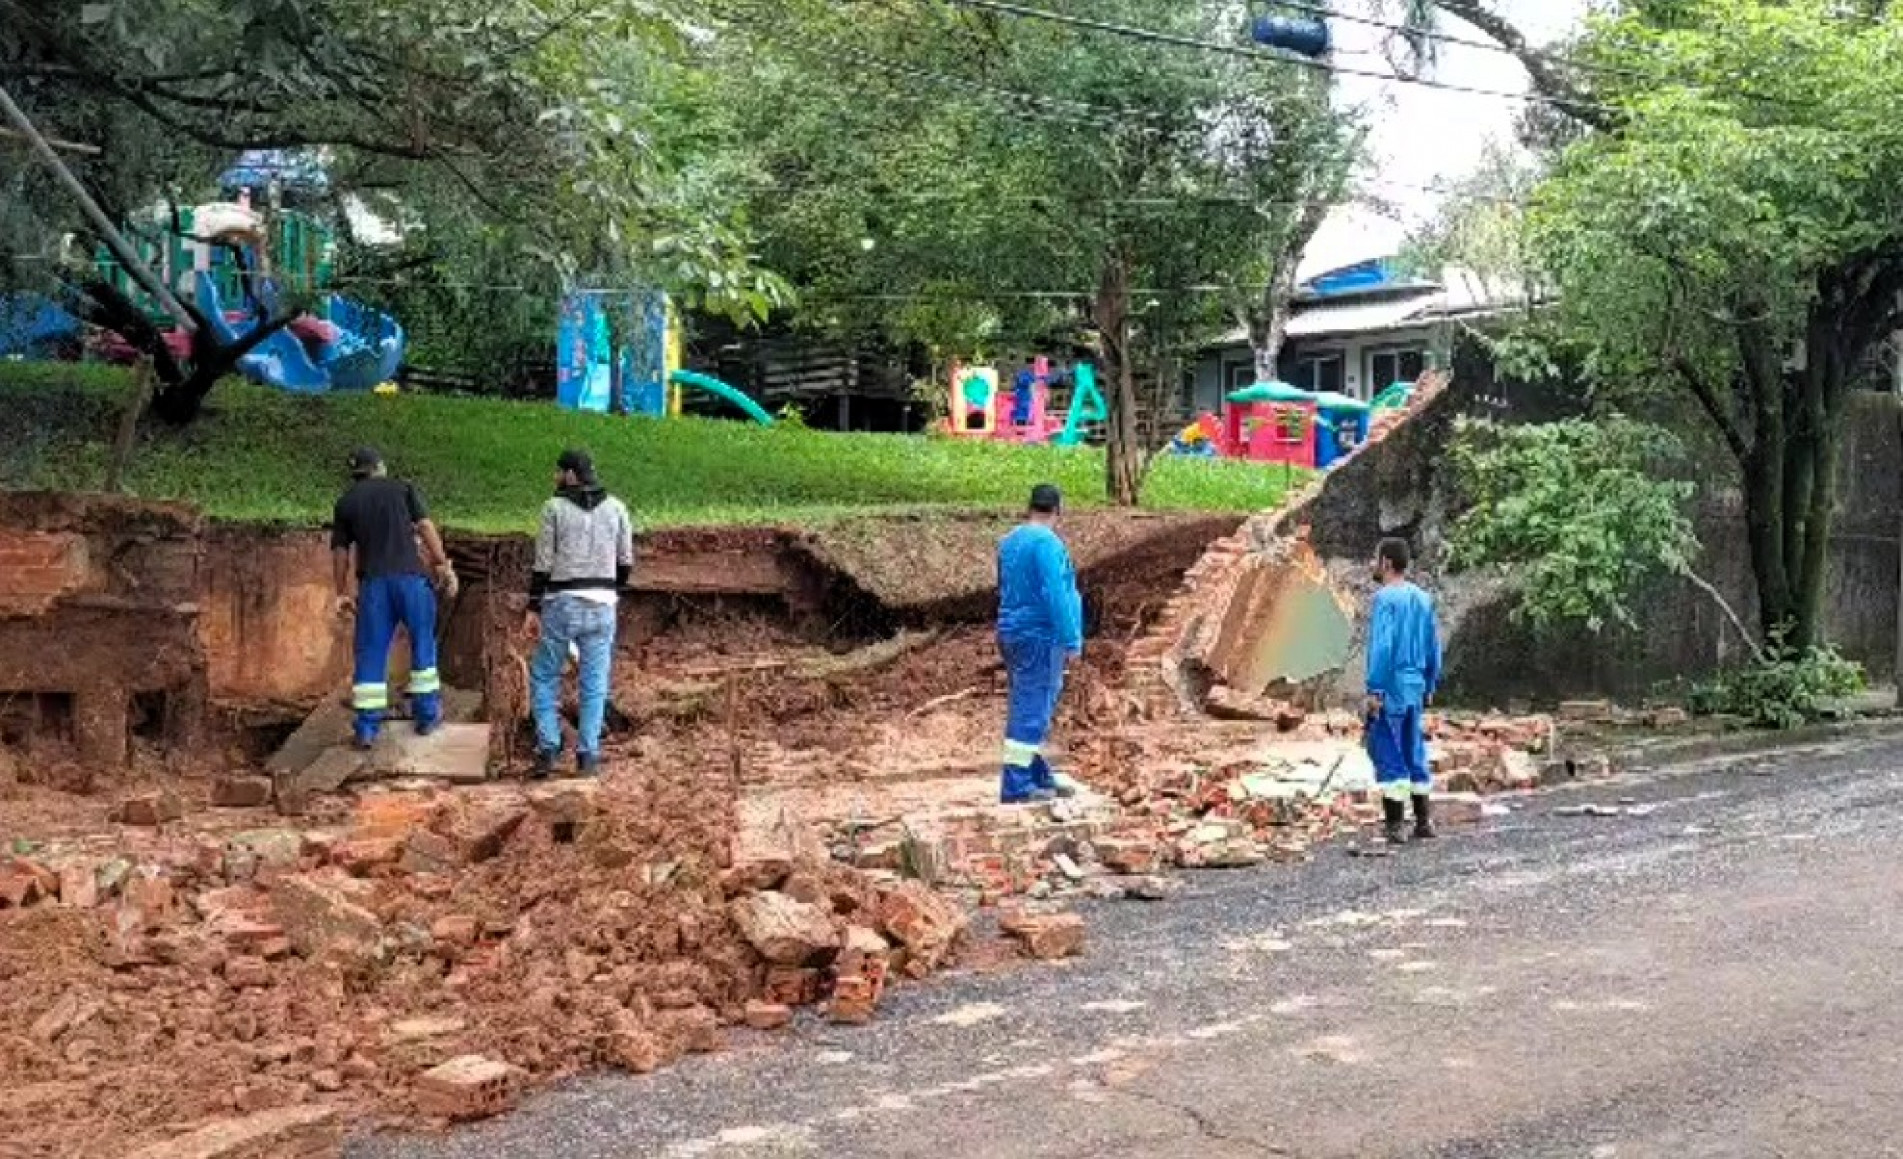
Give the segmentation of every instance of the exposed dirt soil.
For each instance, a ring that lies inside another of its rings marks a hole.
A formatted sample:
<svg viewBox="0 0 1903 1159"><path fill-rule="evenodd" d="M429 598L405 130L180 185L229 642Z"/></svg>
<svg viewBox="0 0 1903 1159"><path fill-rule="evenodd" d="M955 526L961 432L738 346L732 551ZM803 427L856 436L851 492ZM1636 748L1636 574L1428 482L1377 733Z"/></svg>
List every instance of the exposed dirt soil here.
<svg viewBox="0 0 1903 1159"><path fill-rule="evenodd" d="M909 947L919 902L896 900L897 875L836 865L797 834L767 860L734 867L737 800L750 786L848 782L934 768L986 770L995 760L1004 683L987 623L995 581L992 559L1001 523L932 519L868 532L864 522L815 538L770 531L670 532L649 544L645 561L667 590L643 590L625 609L606 779L585 805L528 800L519 788L361 790L321 799L291 828L269 808L211 808L211 775L253 771L289 723L258 706L211 714L202 740L185 752L138 748L124 768L103 768L58 742L0 751L0 1136L6 1159L122 1154L209 1119L293 1104L334 1104L352 1114L415 1122L418 1073L471 1052L507 1062L535 1081L598 1065L643 1068L713 1044L762 996L807 1003L827 997L833 974L776 975L730 918L730 901L778 886L818 905L831 925L884 931L894 948L879 967L921 973L944 963L941 949ZM1095 634L1066 705L1066 728L1085 728L1119 679L1123 646L1209 536L1235 521L1083 518L1070 526ZM478 674L505 758L526 755L518 544L462 544L466 590L448 631L449 667ZM107 814L137 794L175 794L179 817L154 828L111 823ZM494 843L470 844L498 817L512 818Z"/></svg>

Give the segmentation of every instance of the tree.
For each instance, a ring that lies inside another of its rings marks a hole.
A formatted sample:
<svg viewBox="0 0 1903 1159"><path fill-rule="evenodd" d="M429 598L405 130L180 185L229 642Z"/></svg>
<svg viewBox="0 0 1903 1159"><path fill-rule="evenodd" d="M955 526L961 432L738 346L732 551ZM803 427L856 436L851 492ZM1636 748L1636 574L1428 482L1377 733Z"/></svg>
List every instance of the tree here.
<svg viewBox="0 0 1903 1159"><path fill-rule="evenodd" d="M0 0L0 82L49 130L100 148L80 169L94 196L117 218L158 203L191 204L236 151L255 148L310 149L330 162L338 217L347 199L380 193L419 245L463 233L506 238L520 259L561 279L590 276L650 281L709 308L757 317L784 292L751 261L750 240L724 187L697 179L691 157L672 147L684 131L664 118L694 82L692 25L677 11L636 0L535 1L507 6L457 0L427 6L370 4L360 0L131 0L51 6ZM135 310L84 274L67 271L66 281L90 299L93 316L146 348L161 371L160 410L174 419L193 415L213 376L172 362ZM7 174L24 196L9 205L8 239L89 229L64 191L25 171ZM45 266L8 262L8 283L44 282ZM203 360L230 356L200 338L195 353ZM11 171L18 154L0 154Z"/></svg>
<svg viewBox="0 0 1903 1159"><path fill-rule="evenodd" d="M1151 446L1140 425L1142 378L1174 388L1173 358L1256 305L1270 270L1292 269L1307 217L1345 164L1340 123L1310 71L1013 15L925 3L751 7L734 0L720 9L731 17L733 48L725 62L759 162L752 220L761 228L767 260L803 287L801 312L847 329L930 343L942 356L977 357L1063 330L1087 330L1096 344L1109 408L1107 490L1118 503L1136 502ZM1200 41L1239 45L1244 31L1238 9L1214 1L1169 7L1122 1L1047 5L1051 11Z"/></svg>
<svg viewBox="0 0 1903 1159"><path fill-rule="evenodd" d="M1476 25L1521 58L1542 95L1590 130L1565 146L1552 176L1537 190L1531 220L1535 249L1561 296L1557 321L1607 395L1659 392L1691 402L1735 469L1742 494L1762 631L1801 650L1817 642L1829 547L1843 401L1863 366L1903 323L1903 223L1895 192L1903 185L1903 139L1895 132L1903 104L1903 26L1880 18L1888 6L1757 0L1650 0L1591 24L1565 60L1540 52L1477 0L1437 0L1439 9Z"/></svg>
<svg viewBox="0 0 1903 1159"><path fill-rule="evenodd" d="M1450 455L1463 508L1450 535L1450 563L1457 568L1509 566L1518 577L1516 614L1543 630L1574 621L1595 632L1610 624L1638 627L1630 602L1641 584L1657 574L1671 574L1689 581L1713 600L1757 658L1765 654L1728 601L1692 567L1701 547L1685 508L1696 487L1678 476L1684 463L1683 446L1663 428L1614 415L1597 420L1577 419L1515 427L1464 419L1457 427Z"/></svg>

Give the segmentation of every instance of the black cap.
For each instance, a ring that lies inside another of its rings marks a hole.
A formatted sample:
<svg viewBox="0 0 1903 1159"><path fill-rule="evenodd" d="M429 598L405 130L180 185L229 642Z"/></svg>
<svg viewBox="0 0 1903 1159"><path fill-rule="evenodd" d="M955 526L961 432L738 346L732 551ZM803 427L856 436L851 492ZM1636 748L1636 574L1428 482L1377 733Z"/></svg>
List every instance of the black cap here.
<svg viewBox="0 0 1903 1159"><path fill-rule="evenodd" d="M370 475L383 465L384 461L379 451L369 446L360 446L351 451L348 457L348 467L351 474L358 477Z"/></svg>
<svg viewBox="0 0 1903 1159"><path fill-rule="evenodd" d="M1055 514L1060 511L1062 504L1061 490L1054 484L1045 483L1036 485L1031 491L1029 505L1031 511L1044 514Z"/></svg>
<svg viewBox="0 0 1903 1159"><path fill-rule="evenodd" d="M563 451L557 459L557 470L571 472L584 481L593 479L595 470L591 456L586 451L576 448L570 448Z"/></svg>

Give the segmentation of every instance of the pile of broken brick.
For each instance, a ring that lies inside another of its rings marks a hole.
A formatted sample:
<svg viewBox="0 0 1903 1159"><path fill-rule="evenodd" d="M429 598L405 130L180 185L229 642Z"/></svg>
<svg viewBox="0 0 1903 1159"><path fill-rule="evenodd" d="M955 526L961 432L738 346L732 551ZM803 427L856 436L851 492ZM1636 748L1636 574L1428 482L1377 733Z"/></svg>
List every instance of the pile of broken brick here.
<svg viewBox="0 0 1903 1159"><path fill-rule="evenodd" d="M1156 900L1174 893L1175 884L1157 875L1173 869L1229 869L1309 859L1320 844L1370 828L1380 819L1380 801L1365 783L1355 788L1337 779L1316 742L1333 743L1337 752L1354 747L1361 725L1350 713L1310 714L1288 706L1277 714L1279 735L1301 743L1303 757L1283 761L1266 752L1211 767L1158 754L1125 763L1136 775L1098 810L1071 806L1059 816L998 816L942 842L943 879L965 888L983 908L1021 898L1036 902L1065 895ZM1521 792L1582 775L1575 762L1550 760L1556 741L1554 721L1547 717L1433 714L1428 723L1442 820L1458 826L1504 810L1486 797Z"/></svg>
<svg viewBox="0 0 1903 1159"><path fill-rule="evenodd" d="M13 847L0 866L0 1064L28 1097L31 1115L0 1112L0 1131L61 1155L58 1133L85 1116L117 1124L89 1153L121 1153L184 1122L256 1117L299 1105L375 1110L398 1120L465 1120L506 1108L530 1081L599 1065L646 1073L687 1053L718 1049L728 1027L780 1028L803 1006L847 1025L869 1020L895 978L920 978L947 965L969 932L961 904L918 881L823 862L723 864L723 851L663 848L611 782L450 790L407 784L363 793L334 826L207 833L164 791L126 799L114 814L127 828L109 837ZM1008 931L1030 957L1061 956L1081 949L1081 921L1043 914ZM155 1068L170 1076L156 1089L139 1077Z"/></svg>

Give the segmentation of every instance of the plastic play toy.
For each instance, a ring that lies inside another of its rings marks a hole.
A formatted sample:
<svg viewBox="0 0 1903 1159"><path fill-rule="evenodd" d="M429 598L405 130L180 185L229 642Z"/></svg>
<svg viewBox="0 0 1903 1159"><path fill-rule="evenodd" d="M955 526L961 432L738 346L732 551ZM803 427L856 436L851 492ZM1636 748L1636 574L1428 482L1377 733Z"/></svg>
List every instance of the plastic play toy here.
<svg viewBox="0 0 1903 1159"><path fill-rule="evenodd" d="M1070 447L1084 443L1095 425L1107 420L1107 403L1096 383L1094 365L1079 362L1070 371L1071 404L1064 412L1051 409L1052 370L1047 357L1034 358L1008 390L1001 385L999 371L990 367L966 367L954 362L950 368L950 392L946 433L952 436Z"/></svg>
<svg viewBox="0 0 1903 1159"><path fill-rule="evenodd" d="M271 151L245 154L220 180L231 199L184 209L160 228L129 229L141 259L203 313L222 343L234 343L278 315L285 293L316 299L317 313L302 313L239 359L238 370L253 381L297 393L370 390L389 384L398 372L406 346L406 332L394 317L363 304L322 290L331 281L334 238L323 222L298 210L278 207L282 199L321 191L328 185L320 166ZM95 269L161 326L167 344L182 357L189 354L189 340L172 327L172 319L102 247L94 257ZM137 352L117 334L100 335L94 345L107 360L125 361ZM253 189L268 189L272 208L261 210L253 205Z"/></svg>

